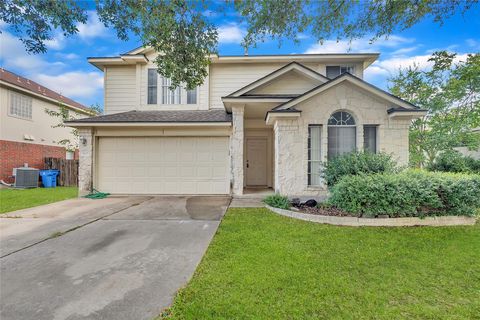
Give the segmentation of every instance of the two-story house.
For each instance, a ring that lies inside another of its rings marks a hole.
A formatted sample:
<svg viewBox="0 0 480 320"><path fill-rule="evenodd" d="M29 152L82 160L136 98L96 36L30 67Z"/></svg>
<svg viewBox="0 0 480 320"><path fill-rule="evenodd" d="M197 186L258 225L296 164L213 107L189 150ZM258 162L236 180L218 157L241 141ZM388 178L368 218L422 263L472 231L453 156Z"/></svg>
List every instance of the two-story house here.
<svg viewBox="0 0 480 320"><path fill-rule="evenodd" d="M48 114L46 110L57 112L61 110L60 104L67 110L72 117L83 118L97 114L87 107L39 84L0 67L0 179L11 183L14 168L22 167L26 164L31 167L43 169L45 157L66 158L73 158L76 150L67 150L61 141L66 140L73 142L77 139L72 133L72 128L58 126L63 119Z"/></svg>
<svg viewBox="0 0 480 320"><path fill-rule="evenodd" d="M400 164L408 163L408 130L411 120L425 114L415 106L368 83L363 80L364 70L378 58L377 53L345 54L305 54L281 55L212 56L208 76L200 87L189 91L182 88L169 90L170 81L158 74L152 62L158 54L149 48L139 48L117 57L89 58L89 62L104 72L105 89L105 115L68 123L80 129L80 190L85 193L93 187L102 191L120 194L228 194L241 195L246 188L272 188L277 192L291 196L316 196L326 191L321 177L322 163L340 154L357 150L391 153Z"/></svg>

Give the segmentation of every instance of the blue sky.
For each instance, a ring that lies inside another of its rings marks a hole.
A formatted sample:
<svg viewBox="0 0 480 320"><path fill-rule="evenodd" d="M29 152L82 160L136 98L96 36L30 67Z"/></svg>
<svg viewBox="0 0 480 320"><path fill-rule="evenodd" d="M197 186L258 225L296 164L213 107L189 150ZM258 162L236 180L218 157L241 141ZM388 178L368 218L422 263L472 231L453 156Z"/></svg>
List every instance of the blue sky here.
<svg viewBox="0 0 480 320"><path fill-rule="evenodd" d="M25 50L22 43L12 34L7 25L0 23L0 63L2 67L38 82L43 85L88 106L97 103L103 106L103 73L87 62L86 58L92 56L114 56L140 46L139 40L135 39L125 42L117 39L114 31L105 28L93 11L89 13L89 20L86 25L78 24L79 34L66 38L58 32L52 41L48 41L48 53L38 55L29 55ZM366 70L365 80L386 89L388 85L387 79L400 68L416 63L423 68L429 68L428 57L434 50L446 50L459 53L459 59L464 59L467 53L480 52L480 4L463 16L457 15L448 19L444 25L440 26L427 19L409 29L402 32L396 32L387 39L381 39L370 45L367 37L352 42L328 40L322 46L308 34L300 35L300 44L295 44L291 41L284 41L280 48L277 41L268 41L250 49L248 54L273 54L339 52L377 52L381 54L379 60ZM244 51L240 44L246 28L240 23L235 15L206 12L219 28L219 55L243 55Z"/></svg>

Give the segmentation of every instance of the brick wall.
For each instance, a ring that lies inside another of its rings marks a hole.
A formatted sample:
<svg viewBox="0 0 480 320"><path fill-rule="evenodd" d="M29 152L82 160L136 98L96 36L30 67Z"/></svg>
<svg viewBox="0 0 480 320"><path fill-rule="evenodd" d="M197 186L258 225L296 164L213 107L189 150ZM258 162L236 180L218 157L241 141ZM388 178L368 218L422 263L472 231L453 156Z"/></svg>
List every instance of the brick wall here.
<svg viewBox="0 0 480 320"><path fill-rule="evenodd" d="M18 167L23 167L24 163L28 163L28 166L33 168L44 169L44 157L66 158L66 152L64 147L28 143L0 140L0 179L9 182L13 182L12 175L12 169ZM75 158L78 159L78 152L75 152Z"/></svg>

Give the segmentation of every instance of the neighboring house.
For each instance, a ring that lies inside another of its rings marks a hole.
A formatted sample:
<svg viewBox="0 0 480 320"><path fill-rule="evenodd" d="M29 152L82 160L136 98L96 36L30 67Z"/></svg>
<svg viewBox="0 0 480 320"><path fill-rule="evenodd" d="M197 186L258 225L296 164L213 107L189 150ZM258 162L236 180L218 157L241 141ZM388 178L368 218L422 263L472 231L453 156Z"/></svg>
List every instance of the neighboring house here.
<svg viewBox="0 0 480 320"><path fill-rule="evenodd" d="M169 89L170 81L157 73L153 61L157 55L149 48L139 48L117 57L89 58L89 62L104 72L105 89L105 115L76 121L69 124L80 129L80 190L85 193L93 187L101 191L119 194L228 194L241 195L245 188L272 188L277 192L291 196L315 196L325 192L325 186L321 178L322 162L342 153L358 150L381 151L389 153L401 164L408 164L408 129L412 119L425 115L423 110L362 80L365 69L377 59L378 54L311 54L243 56L212 56L208 76L202 86L190 91L179 88L173 91Z"/></svg>
<svg viewBox="0 0 480 320"><path fill-rule="evenodd" d="M59 145L58 142L65 139L73 140L76 138L71 134L72 128L65 127L51 128L61 123L62 119L46 114L45 109L60 111L59 102L66 106L72 116L80 118L96 114L88 108L32 81L0 67L0 180L12 181L13 168L22 167L26 164L30 167L43 169L44 157L64 158L73 156L73 152L67 152L64 146Z"/></svg>
<svg viewBox="0 0 480 320"><path fill-rule="evenodd" d="M463 147L459 147L453 148L466 156L472 157L472 158L480 160L480 148L475 150L471 150L470 151L468 147L465 147L461 146ZM480 128L475 128L471 131L473 132L479 135L480 135Z"/></svg>

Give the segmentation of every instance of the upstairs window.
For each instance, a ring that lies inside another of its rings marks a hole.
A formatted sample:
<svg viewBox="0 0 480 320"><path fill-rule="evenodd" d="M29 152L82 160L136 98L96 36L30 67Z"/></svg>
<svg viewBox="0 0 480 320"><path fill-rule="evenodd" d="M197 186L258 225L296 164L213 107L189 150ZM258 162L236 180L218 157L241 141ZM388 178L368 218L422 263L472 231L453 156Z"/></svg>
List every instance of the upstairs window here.
<svg viewBox="0 0 480 320"><path fill-rule="evenodd" d="M24 119L32 119L32 98L28 96L19 93L11 92L10 97L10 102L9 115Z"/></svg>
<svg viewBox="0 0 480 320"><path fill-rule="evenodd" d="M148 92L147 103L150 104L157 104L157 85L158 77L157 70L155 69L148 69Z"/></svg>
<svg viewBox="0 0 480 320"><path fill-rule="evenodd" d="M339 155L356 151L356 126L355 121L353 117L350 113L342 111L338 111L331 115L328 122L328 152L327 156L329 160Z"/></svg>
<svg viewBox="0 0 480 320"><path fill-rule="evenodd" d="M326 76L331 79L332 79L342 74L347 72L353 74L354 74L354 66L346 65L344 66L327 66L326 69Z"/></svg>
<svg viewBox="0 0 480 320"><path fill-rule="evenodd" d="M147 98L147 103L150 104L159 104L157 103L168 105L187 103L188 104L197 104L198 87L191 90L186 90L185 88L179 87L172 90L170 88L171 84L171 80L158 74L157 69L148 69ZM158 90L158 86L160 86L160 90Z"/></svg>
<svg viewBox="0 0 480 320"><path fill-rule="evenodd" d="M197 104L197 88L195 88L191 90L187 90L187 104Z"/></svg>
<svg viewBox="0 0 480 320"><path fill-rule="evenodd" d="M375 125L365 125L364 128L364 151L366 152L377 153L377 126Z"/></svg>
<svg viewBox="0 0 480 320"><path fill-rule="evenodd" d="M181 88L179 87L175 88L174 90L170 90L171 80L168 78L162 77L162 104L181 104Z"/></svg>

